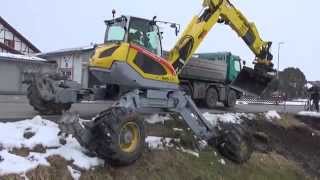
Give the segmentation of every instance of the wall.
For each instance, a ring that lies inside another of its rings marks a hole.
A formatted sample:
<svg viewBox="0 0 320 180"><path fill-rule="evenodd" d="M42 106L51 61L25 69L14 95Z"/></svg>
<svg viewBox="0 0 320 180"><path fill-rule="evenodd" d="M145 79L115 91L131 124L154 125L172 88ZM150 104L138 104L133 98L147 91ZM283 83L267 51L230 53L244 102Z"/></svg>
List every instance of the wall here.
<svg viewBox="0 0 320 180"><path fill-rule="evenodd" d="M88 50L90 51L82 51L68 52L60 54L52 55L54 54L41 56L41 57L45 58L50 61L54 61L57 63L58 67L58 71L62 72L69 77L70 80L73 80L79 82L77 83L81 83L83 88L87 88L88 86L88 70L87 70L89 58L92 53L92 51Z"/></svg>
<svg viewBox="0 0 320 180"><path fill-rule="evenodd" d="M49 63L45 63L33 61L27 62L29 61L22 61L4 60L0 60L0 94L24 94L26 91L27 87L28 86L22 83L24 79L32 73L39 72L41 73L54 72L56 71L56 64Z"/></svg>

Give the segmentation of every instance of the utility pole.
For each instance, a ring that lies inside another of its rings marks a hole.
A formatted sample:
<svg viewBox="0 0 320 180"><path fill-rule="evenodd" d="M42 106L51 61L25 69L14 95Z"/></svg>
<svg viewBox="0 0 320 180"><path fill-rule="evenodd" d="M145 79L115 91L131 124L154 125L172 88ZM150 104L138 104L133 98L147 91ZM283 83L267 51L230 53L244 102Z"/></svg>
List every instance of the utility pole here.
<svg viewBox="0 0 320 180"><path fill-rule="evenodd" d="M280 63L280 49L282 44L283 46L284 42L279 42L278 45L278 55L277 70L277 78L279 82L280 78L279 80L279 75L280 69L279 70ZM286 112L286 95L282 94L284 93L279 93L281 92L279 88L278 90L279 96L277 97L281 97L283 99L284 105L284 112Z"/></svg>
<svg viewBox="0 0 320 180"><path fill-rule="evenodd" d="M279 71L280 59L280 49L282 44L283 46L284 42L279 42L278 45L278 60L277 64L278 62L277 67L277 78L279 81L279 73L280 69Z"/></svg>

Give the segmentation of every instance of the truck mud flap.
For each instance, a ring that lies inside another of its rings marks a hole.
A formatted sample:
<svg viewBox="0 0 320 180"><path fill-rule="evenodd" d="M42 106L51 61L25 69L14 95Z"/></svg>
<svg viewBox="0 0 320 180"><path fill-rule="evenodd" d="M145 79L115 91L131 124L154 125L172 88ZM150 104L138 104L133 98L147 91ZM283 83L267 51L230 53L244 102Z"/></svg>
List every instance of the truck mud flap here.
<svg viewBox="0 0 320 180"><path fill-rule="evenodd" d="M241 71L236 79L231 83L231 87L238 90L243 91L248 95L260 96L264 91L267 87L269 83L273 80L273 76L266 73L261 73L263 72L256 71L248 67L244 67Z"/></svg>

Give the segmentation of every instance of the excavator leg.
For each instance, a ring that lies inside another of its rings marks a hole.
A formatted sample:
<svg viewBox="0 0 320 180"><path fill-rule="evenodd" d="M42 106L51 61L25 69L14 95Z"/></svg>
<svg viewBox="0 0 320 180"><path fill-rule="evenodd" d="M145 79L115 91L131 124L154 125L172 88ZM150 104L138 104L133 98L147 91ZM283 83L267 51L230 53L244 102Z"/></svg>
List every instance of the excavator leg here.
<svg viewBox="0 0 320 180"><path fill-rule="evenodd" d="M79 118L74 115L67 114L61 119L60 126L64 133L73 134L79 141L82 145L93 151L100 157L104 159L110 164L118 166L131 164L139 158L143 152L145 140L144 126L140 114L166 113L181 116L196 136L200 139L208 141L209 144L216 147L226 156L230 159L236 162L241 163L249 159L252 152L249 139L245 138L245 132L237 126L232 125L228 126L225 124L220 126L219 122L213 123L209 123L202 115L190 97L180 90L171 91L165 90L135 90L121 97L121 99L110 108L102 112L91 122L79 122ZM229 128L224 128L225 125Z"/></svg>

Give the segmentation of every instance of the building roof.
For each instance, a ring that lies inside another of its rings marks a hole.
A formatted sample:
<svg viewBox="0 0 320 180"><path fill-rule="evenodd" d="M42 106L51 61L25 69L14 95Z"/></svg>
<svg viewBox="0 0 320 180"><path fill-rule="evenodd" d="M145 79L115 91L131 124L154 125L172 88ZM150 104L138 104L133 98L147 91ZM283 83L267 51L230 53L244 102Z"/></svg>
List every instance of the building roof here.
<svg viewBox="0 0 320 180"><path fill-rule="evenodd" d="M19 54L5 53L0 52L0 61L3 60L13 60L18 61L16 60L20 61L18 60L32 61L45 62L49 62L45 59L33 56L21 55Z"/></svg>
<svg viewBox="0 0 320 180"><path fill-rule="evenodd" d="M8 23L0 16L0 23L10 31L16 36L21 39L24 43L36 53L40 53L41 51L27 39L14 28ZM5 49L11 52L13 51L11 50L15 50L8 47L6 48ZM1 42L0 44L2 44ZM7 49L9 48L9 50Z"/></svg>
<svg viewBox="0 0 320 180"><path fill-rule="evenodd" d="M91 44L87 46L86 46L71 48L62 49L54 51L43 53L36 54L38 55L36 56L42 57L46 57L59 55L63 55L70 54L78 52L84 52L94 50L96 45L92 44Z"/></svg>

